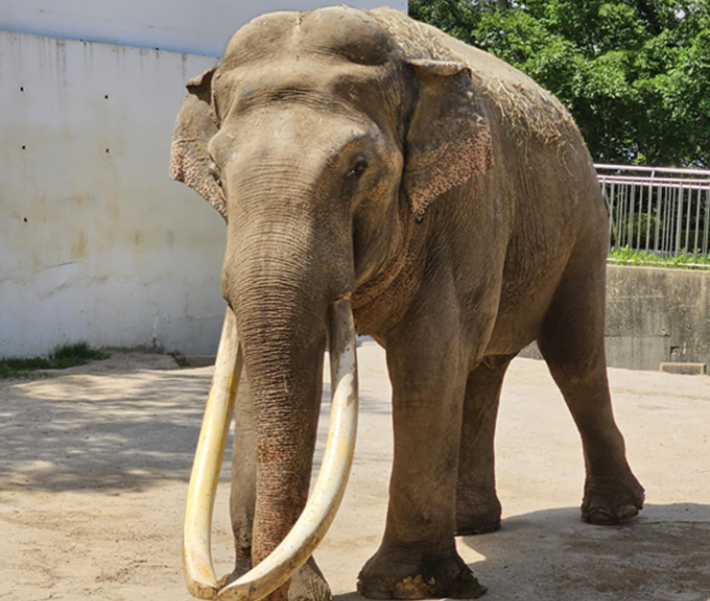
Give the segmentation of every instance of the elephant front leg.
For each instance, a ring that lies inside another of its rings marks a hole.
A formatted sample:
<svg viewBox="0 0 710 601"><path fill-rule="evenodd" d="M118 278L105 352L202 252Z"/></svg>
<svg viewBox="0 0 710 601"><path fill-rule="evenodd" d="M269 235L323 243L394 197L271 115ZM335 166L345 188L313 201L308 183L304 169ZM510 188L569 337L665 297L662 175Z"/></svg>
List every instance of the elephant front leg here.
<svg viewBox="0 0 710 601"><path fill-rule="evenodd" d="M256 499L256 440L253 403L251 399L250 388L246 376L242 374L239 393L236 400L233 454L231 464L231 479L230 512L235 545L235 570L228 578L230 582L251 570L251 552L253 521Z"/></svg>
<svg viewBox="0 0 710 601"><path fill-rule="evenodd" d="M388 366L393 387L394 461L390 487L390 497L385 534L379 550L366 564L359 575L358 590L364 596L375 599L476 598L486 592L455 550L455 496L461 424L461 413L466 377L456 345L447 338L439 349L430 339L427 345L408 340L394 349L388 344Z"/></svg>

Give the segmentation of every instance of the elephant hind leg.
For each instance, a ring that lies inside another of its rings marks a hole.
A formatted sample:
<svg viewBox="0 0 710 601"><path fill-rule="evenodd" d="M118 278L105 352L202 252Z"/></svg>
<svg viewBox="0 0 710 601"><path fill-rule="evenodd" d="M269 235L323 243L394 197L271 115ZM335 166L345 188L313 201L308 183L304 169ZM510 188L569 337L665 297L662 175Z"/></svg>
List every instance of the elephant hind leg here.
<svg viewBox="0 0 710 601"><path fill-rule="evenodd" d="M645 491L631 471L626 459L624 439L614 420L607 377L604 343L605 275L603 262L592 274L583 263L590 260L586 256L575 271L574 263L566 272L543 322L538 343L552 375L563 395L582 438L586 471L586 479L582 515L585 521L597 524L614 524L636 516L643 505Z"/></svg>
<svg viewBox="0 0 710 601"><path fill-rule="evenodd" d="M494 442L495 428L503 379L509 365L515 354L484 359L470 374L467 381L463 413L456 498L456 535L471 535L492 532L500 528L501 506L496 493L495 482Z"/></svg>

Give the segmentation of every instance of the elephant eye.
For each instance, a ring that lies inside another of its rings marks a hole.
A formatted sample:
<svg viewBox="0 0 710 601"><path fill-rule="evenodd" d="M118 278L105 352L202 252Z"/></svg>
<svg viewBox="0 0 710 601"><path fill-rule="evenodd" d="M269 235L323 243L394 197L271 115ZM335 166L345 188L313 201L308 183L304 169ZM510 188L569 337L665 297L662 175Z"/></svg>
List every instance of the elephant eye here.
<svg viewBox="0 0 710 601"><path fill-rule="evenodd" d="M209 170L216 184L221 187L222 183L217 166L214 162L211 162Z"/></svg>
<svg viewBox="0 0 710 601"><path fill-rule="evenodd" d="M358 179L364 172L367 168L368 164L366 160L360 157L355 163L353 167L347 175L349 176L353 176Z"/></svg>

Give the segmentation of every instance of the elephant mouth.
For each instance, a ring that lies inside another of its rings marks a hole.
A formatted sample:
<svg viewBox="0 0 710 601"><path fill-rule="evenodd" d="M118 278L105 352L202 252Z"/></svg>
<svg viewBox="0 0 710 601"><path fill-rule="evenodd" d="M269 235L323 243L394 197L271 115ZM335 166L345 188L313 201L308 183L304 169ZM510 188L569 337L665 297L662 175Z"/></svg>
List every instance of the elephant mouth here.
<svg viewBox="0 0 710 601"><path fill-rule="evenodd" d="M183 564L185 580L190 594L201 599L256 601L268 595L287 581L307 560L324 537L335 516L345 491L353 459L357 425L358 389L355 331L350 300L346 298L332 303L328 311L328 323L332 396L329 431L322 465L312 493L302 513L289 533L269 556L247 573L223 588L219 589L211 557L211 523L216 490L243 363L234 313L229 307L226 313L212 381L190 479L185 515L183 539Z"/></svg>

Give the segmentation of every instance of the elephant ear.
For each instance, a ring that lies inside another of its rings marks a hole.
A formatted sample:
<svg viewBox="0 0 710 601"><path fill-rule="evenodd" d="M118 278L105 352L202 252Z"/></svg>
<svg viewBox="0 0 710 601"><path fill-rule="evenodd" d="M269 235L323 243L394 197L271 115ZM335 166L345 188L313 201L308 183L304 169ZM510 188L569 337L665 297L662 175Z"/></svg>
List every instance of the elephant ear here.
<svg viewBox="0 0 710 601"><path fill-rule="evenodd" d="M170 178L184 183L195 190L209 202L227 220L225 199L221 188L217 183L210 169L211 161L208 151L208 143L218 130L212 115L212 80L216 67L188 81L186 85L188 91L183 101L182 107L176 119L171 150L170 171Z"/></svg>
<svg viewBox="0 0 710 601"><path fill-rule="evenodd" d="M406 136L406 155L402 186L415 220L421 221L429 204L442 194L493 167L491 134L487 119L472 82L470 69L464 63L417 59L408 61L412 67L420 88L420 96L412 114Z"/></svg>

